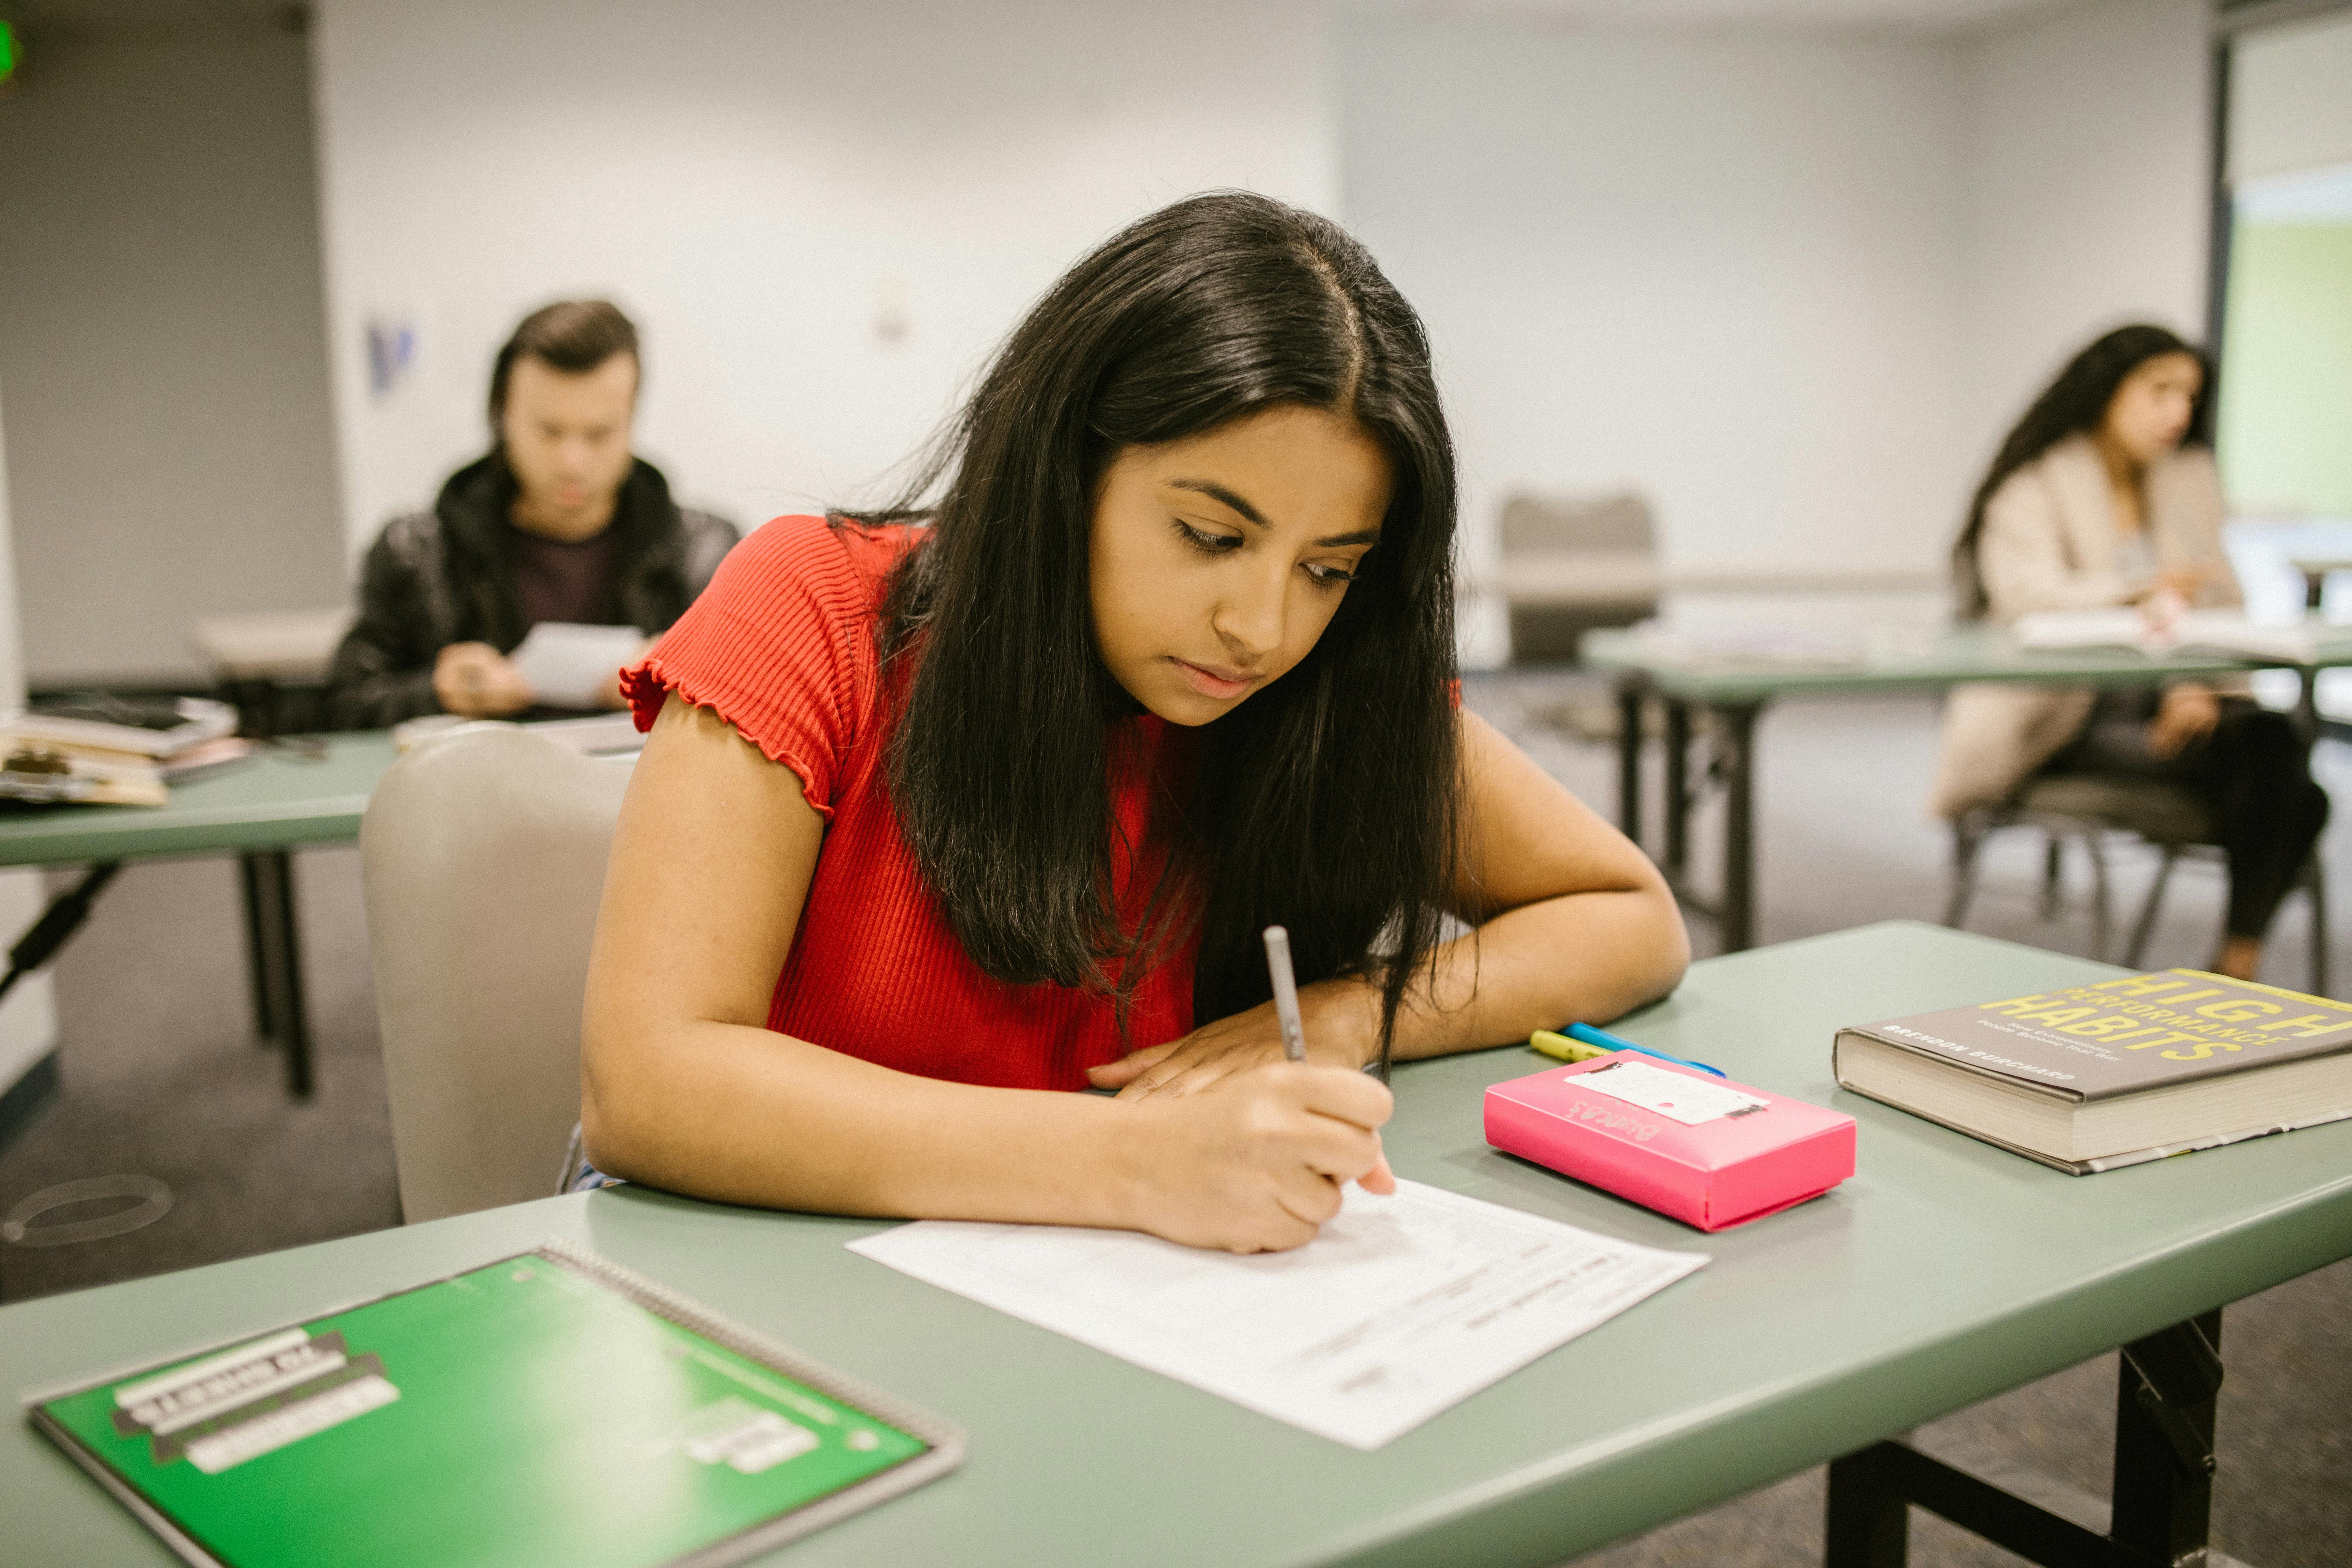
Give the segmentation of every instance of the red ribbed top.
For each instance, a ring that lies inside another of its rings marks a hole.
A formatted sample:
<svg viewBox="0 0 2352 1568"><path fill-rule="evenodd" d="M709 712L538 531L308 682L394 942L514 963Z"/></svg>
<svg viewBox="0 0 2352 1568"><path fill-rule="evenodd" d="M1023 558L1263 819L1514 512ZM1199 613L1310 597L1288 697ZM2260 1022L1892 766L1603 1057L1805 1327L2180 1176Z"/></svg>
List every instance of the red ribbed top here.
<svg viewBox="0 0 2352 1568"><path fill-rule="evenodd" d="M791 769L828 826L793 943L772 994L769 1028L906 1072L971 1083L1025 1088L1084 1089L1084 1068L1123 1055L1113 1007L1106 997L1058 985L1010 986L987 976L961 949L905 845L887 789L887 721L875 637L877 613L888 573L921 535L912 525L834 527L817 516L776 518L735 547L698 599L623 681L641 730L650 728L668 692L717 711L772 760ZM1128 721L1136 746L1109 748L1136 761L1116 768L1112 783L1114 893L1123 919L1132 930L1166 864L1165 842L1149 832L1151 796L1181 798L1194 753L1188 732L1150 715ZM1193 946L1188 941L1141 979L1129 1003L1132 1046L1171 1040L1191 1029Z"/></svg>

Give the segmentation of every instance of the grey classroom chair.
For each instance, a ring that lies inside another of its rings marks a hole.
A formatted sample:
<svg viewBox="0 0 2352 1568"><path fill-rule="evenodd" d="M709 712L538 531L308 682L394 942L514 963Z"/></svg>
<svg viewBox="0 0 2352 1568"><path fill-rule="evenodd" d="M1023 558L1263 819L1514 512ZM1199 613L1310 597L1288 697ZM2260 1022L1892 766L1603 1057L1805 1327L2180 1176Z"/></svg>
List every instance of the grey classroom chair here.
<svg viewBox="0 0 2352 1568"><path fill-rule="evenodd" d="M1643 496L1630 492L1574 500L1513 495L1498 514L1501 571L1490 585L1508 605L1512 662L1573 661L1578 656L1582 632L1595 627L1630 626L1654 615L1664 585L1651 508Z"/></svg>
<svg viewBox="0 0 2352 1568"><path fill-rule="evenodd" d="M2010 826L2038 827L2045 836L2042 913L2045 920L2056 912L2063 846L2070 840L2083 845L2093 868L2094 956L2108 959L2113 921L2106 837L2118 831L2133 835L2158 847L2162 859L2119 961L2127 967L2140 969L2174 866L2184 854L2211 858L2221 853L2203 804L2188 791L2161 782L2094 773L2056 773L2032 779L2007 803L1969 813L1954 825L1954 884L1944 924L1958 929L1975 892L1978 858L1985 837ZM2328 995L2328 939L2325 879L2316 848L2297 879L2311 900L2310 992Z"/></svg>
<svg viewBox="0 0 2352 1568"><path fill-rule="evenodd" d="M580 1021L593 925L614 827L630 771L627 763L589 756L520 728L486 726L457 731L409 752L383 777L365 813L360 837L366 907L403 1215L411 1223L549 1195L555 1190L579 1111Z"/></svg>

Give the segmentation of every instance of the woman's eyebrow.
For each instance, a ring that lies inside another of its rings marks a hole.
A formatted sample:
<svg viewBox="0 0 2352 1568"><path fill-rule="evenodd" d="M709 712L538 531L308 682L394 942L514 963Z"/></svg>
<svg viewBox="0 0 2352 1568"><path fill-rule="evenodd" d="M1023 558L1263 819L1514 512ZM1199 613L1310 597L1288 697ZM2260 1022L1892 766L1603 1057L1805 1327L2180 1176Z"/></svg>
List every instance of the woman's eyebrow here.
<svg viewBox="0 0 2352 1568"><path fill-rule="evenodd" d="M1209 480L1177 479L1165 481L1170 487L1204 495L1221 503L1259 527L1270 530L1272 526L1249 500L1227 488ZM1381 532L1376 528L1318 539L1315 542L1320 548L1377 543Z"/></svg>
<svg viewBox="0 0 2352 1568"><path fill-rule="evenodd" d="M1171 488L1200 493L1216 500L1263 529L1272 527L1251 502L1235 492L1213 481L1178 479L1166 481Z"/></svg>

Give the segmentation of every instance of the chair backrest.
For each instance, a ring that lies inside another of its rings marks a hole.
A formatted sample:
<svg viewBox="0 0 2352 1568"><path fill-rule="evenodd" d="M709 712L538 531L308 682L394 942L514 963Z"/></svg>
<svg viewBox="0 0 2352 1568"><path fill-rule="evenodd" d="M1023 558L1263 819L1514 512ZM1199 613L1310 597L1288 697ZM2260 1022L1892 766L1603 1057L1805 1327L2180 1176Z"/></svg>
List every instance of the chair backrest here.
<svg viewBox="0 0 2352 1568"><path fill-rule="evenodd" d="M625 762L589 757L523 729L484 729L453 734L414 750L388 771L373 795L360 831L364 892L403 1213L409 1223L551 1194L579 1113L580 1023L591 942L614 823L631 769Z"/></svg>
<svg viewBox="0 0 2352 1568"><path fill-rule="evenodd" d="M349 605L317 610L262 612L202 617L190 624L190 641L215 668L224 680L263 679L314 684L323 682L333 656L354 618Z"/></svg>
<svg viewBox="0 0 2352 1568"><path fill-rule="evenodd" d="M1507 499L1499 513L1499 542L1504 558L1529 555L1600 552L1654 555L1656 545L1654 522L1647 500L1636 492L1570 500L1517 494Z"/></svg>
<svg viewBox="0 0 2352 1568"><path fill-rule="evenodd" d="M1655 614L1664 587L1651 508L1642 495L1627 492L1577 500L1514 494L1502 504L1498 518L1500 570L1483 584L1507 607L1512 662L1578 662L1583 633L1595 627L1631 626Z"/></svg>

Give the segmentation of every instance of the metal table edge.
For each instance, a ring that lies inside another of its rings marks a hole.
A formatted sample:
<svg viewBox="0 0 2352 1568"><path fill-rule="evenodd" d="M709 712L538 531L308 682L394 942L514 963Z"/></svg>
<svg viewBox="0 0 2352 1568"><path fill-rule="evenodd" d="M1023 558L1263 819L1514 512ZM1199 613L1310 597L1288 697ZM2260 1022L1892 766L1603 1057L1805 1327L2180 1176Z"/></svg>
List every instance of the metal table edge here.
<svg viewBox="0 0 2352 1568"><path fill-rule="evenodd" d="M2145 670L2042 670L1991 668L1966 671L1910 672L1885 670L1704 671L1678 669L1633 661L1593 660L1588 667L1620 678L1635 677L1654 695L1699 704L1740 705L1801 700L1810 697L1840 698L1931 691L1963 684L2120 685L2195 677L2242 674L2252 669L2283 667L2242 660L2169 665Z"/></svg>
<svg viewBox="0 0 2352 1568"><path fill-rule="evenodd" d="M280 808L223 808L215 812L182 815L168 822L95 825L88 829L64 828L47 836L0 838L0 868L270 849L355 839L370 796L362 794L338 797L323 814L316 801Z"/></svg>

